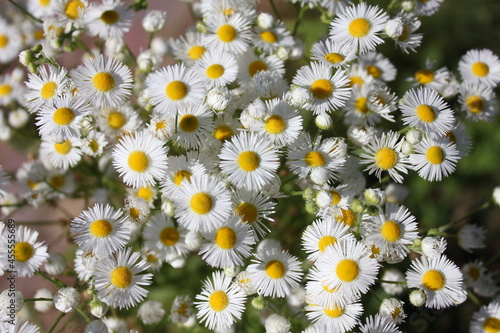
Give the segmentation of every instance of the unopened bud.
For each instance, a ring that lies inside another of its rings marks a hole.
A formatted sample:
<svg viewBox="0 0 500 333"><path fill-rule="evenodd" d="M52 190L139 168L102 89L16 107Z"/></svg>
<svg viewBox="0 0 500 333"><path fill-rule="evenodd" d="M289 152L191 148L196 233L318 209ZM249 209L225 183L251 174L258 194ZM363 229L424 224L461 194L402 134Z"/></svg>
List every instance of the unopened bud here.
<svg viewBox="0 0 500 333"><path fill-rule="evenodd" d="M411 304L417 307L423 306L426 302L427 298L424 292L425 291L419 290L418 289L412 291L409 296L409 301L410 299Z"/></svg>

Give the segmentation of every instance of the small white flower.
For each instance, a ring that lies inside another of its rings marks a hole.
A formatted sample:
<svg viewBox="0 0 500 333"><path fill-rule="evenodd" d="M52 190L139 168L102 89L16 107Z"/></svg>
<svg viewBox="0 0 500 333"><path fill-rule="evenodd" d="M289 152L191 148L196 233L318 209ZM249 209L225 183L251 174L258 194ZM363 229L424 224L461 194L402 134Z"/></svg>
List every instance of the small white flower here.
<svg viewBox="0 0 500 333"><path fill-rule="evenodd" d="M66 267L66 263L65 259L62 254L58 253L50 253L49 257L47 261L44 265L45 270L49 275L56 276L62 273Z"/></svg>
<svg viewBox="0 0 500 333"><path fill-rule="evenodd" d="M290 328L290 324L286 318L280 315L276 314L271 314L265 321L265 325L266 333L288 333Z"/></svg>
<svg viewBox="0 0 500 333"><path fill-rule="evenodd" d="M427 298L425 293L421 290L414 290L410 293L409 298L411 304L417 307L423 306L426 302Z"/></svg>
<svg viewBox="0 0 500 333"><path fill-rule="evenodd" d="M483 227L476 225L472 224L468 224L461 229L458 233L458 243L461 248L470 253L472 250L484 248L486 246L485 241L487 230Z"/></svg>
<svg viewBox="0 0 500 333"><path fill-rule="evenodd" d="M5 289L0 295L0 311L2 311L6 314L11 313L12 309L16 314L23 308L24 300L23 293L19 290L15 289L13 293L11 289Z"/></svg>
<svg viewBox="0 0 500 333"><path fill-rule="evenodd" d="M155 301L146 301L140 306L138 311L138 315L141 319L145 325L157 324L162 320L165 313L162 303Z"/></svg>
<svg viewBox="0 0 500 333"><path fill-rule="evenodd" d="M56 309L62 312L67 313L73 311L78 305L80 301L80 297L78 292L75 288L69 287L60 288L53 298Z"/></svg>
<svg viewBox="0 0 500 333"><path fill-rule="evenodd" d="M159 31L164 27L166 20L167 16L167 12L163 12L158 10L152 10L145 15L142 21L142 25L144 29L145 30L150 33L154 33Z"/></svg>
<svg viewBox="0 0 500 333"><path fill-rule="evenodd" d="M425 237L422 241L421 247L424 254L426 256L430 258L435 258L440 256L446 249L447 244L446 240L442 237Z"/></svg>
<svg viewBox="0 0 500 333"><path fill-rule="evenodd" d="M496 205L500 205L500 186L498 186L494 188L493 195L493 200Z"/></svg>

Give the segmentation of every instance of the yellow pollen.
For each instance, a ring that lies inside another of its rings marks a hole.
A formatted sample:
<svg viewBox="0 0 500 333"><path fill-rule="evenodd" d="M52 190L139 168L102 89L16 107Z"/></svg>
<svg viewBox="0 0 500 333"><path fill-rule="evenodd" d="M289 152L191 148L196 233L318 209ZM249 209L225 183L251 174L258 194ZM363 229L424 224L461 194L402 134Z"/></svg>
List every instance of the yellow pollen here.
<svg viewBox="0 0 500 333"><path fill-rule="evenodd" d="M371 25L369 21L364 18L359 18L355 19L349 24L348 31L351 35L357 38L361 38L364 37L369 34L369 33L371 29Z"/></svg>
<svg viewBox="0 0 500 333"><path fill-rule="evenodd" d="M95 74L92 80L94 87L98 90L102 92L106 92L114 88L115 84L115 80L113 76L109 73L105 72L100 72L96 74Z"/></svg>
<svg viewBox="0 0 500 333"><path fill-rule="evenodd" d="M39 29L38 29L34 31L33 35L36 40L40 40L44 38L44 34L43 30Z"/></svg>
<svg viewBox="0 0 500 333"><path fill-rule="evenodd" d="M107 118L107 122L110 127L115 130L117 130L123 127L124 126L126 122L126 118L123 113L116 111L112 111L114 112L109 113Z"/></svg>
<svg viewBox="0 0 500 333"><path fill-rule="evenodd" d="M126 288L132 283L133 277L132 271L128 268L124 266L118 266L112 271L110 276L111 284L116 287L119 288Z"/></svg>
<svg viewBox="0 0 500 333"><path fill-rule="evenodd" d="M424 84L428 84L434 81L434 74L432 71L425 69L421 69L417 71L415 75L415 79L421 84L426 85Z"/></svg>
<svg viewBox="0 0 500 333"><path fill-rule="evenodd" d="M146 261L149 263L154 263L158 261L158 259L155 255L151 254L147 254L146 257Z"/></svg>
<svg viewBox="0 0 500 333"><path fill-rule="evenodd" d="M450 131L447 131L445 135L445 137L449 139L450 142L455 143L456 143L456 137L454 133Z"/></svg>
<svg viewBox="0 0 500 333"><path fill-rule="evenodd" d="M75 117L75 114L73 110L69 108L59 108L54 112L53 117L53 121L58 125L67 125L71 123Z"/></svg>
<svg viewBox="0 0 500 333"><path fill-rule="evenodd" d="M136 172L143 172L147 170L149 166L150 163L149 158L147 154L141 151L136 150L136 151L131 152L128 158L128 164L130 168L131 169Z"/></svg>
<svg viewBox="0 0 500 333"><path fill-rule="evenodd" d="M265 71L268 69L267 65L263 61L257 60L253 62L248 66L248 71L250 75L251 76L253 77L257 72L261 71Z"/></svg>
<svg viewBox="0 0 500 333"><path fill-rule="evenodd" d="M380 254L380 248L376 247L375 245L371 245L371 249L370 247L371 253L370 258L376 258L376 256Z"/></svg>
<svg viewBox="0 0 500 333"><path fill-rule="evenodd" d="M226 293L222 291L218 290L220 291L216 291L210 295L209 299L209 303L212 310L219 312L223 310L227 307L229 303L229 299Z"/></svg>
<svg viewBox="0 0 500 333"><path fill-rule="evenodd" d="M214 137L220 141L224 141L228 139L233 135L233 131L232 130L229 126L225 125L221 125L217 127L214 132Z"/></svg>
<svg viewBox="0 0 500 333"><path fill-rule="evenodd" d="M25 262L32 258L34 252L34 248L33 247L30 243L26 242L19 242L15 244L14 249L15 257L16 261L23 262Z"/></svg>
<svg viewBox="0 0 500 333"><path fill-rule="evenodd" d="M53 81L49 81L43 85L40 91L40 96L44 99L49 99L53 97L56 93L57 88L57 84L54 82Z"/></svg>
<svg viewBox="0 0 500 333"><path fill-rule="evenodd" d="M33 190L37 188L35 187L37 187L39 183L37 182L31 181L30 179L26 179L26 183L30 188L31 189Z"/></svg>
<svg viewBox="0 0 500 333"><path fill-rule="evenodd" d="M495 317L489 317L484 321L483 328L487 333L496 333L500 331L500 319L499 319Z"/></svg>
<svg viewBox="0 0 500 333"><path fill-rule="evenodd" d="M234 230L228 227L223 227L218 230L217 231L215 235L215 242L220 248L225 249L229 249L233 248L237 241L237 236Z"/></svg>
<svg viewBox="0 0 500 333"><path fill-rule="evenodd" d="M327 247L335 244L337 240L336 239L335 237L329 236L324 236L319 240L318 245L319 251L323 253Z"/></svg>
<svg viewBox="0 0 500 333"><path fill-rule="evenodd" d="M243 202L239 204L235 210L236 214L241 218L244 223L252 223L256 221L258 216L258 212L257 208L252 204L247 202Z"/></svg>
<svg viewBox="0 0 500 333"><path fill-rule="evenodd" d="M216 79L220 77L224 74L225 70L223 66L219 64L212 64L214 65L210 65L206 70L206 76L212 79Z"/></svg>
<svg viewBox="0 0 500 333"><path fill-rule="evenodd" d="M398 160L398 156L396 152L392 149L388 147L382 147L375 155L375 162L378 167L384 170L388 170L391 169L397 164Z"/></svg>
<svg viewBox="0 0 500 333"><path fill-rule="evenodd" d="M417 107L416 111L416 115L423 121L429 123L429 122L433 122L436 118L436 114L433 108L432 107L428 105L422 104Z"/></svg>
<svg viewBox="0 0 500 333"><path fill-rule="evenodd" d="M393 319L396 319L399 314L401 313L401 309L398 307L397 307L392 311L391 315Z"/></svg>
<svg viewBox="0 0 500 333"><path fill-rule="evenodd" d="M222 12L224 15L229 16L233 15L236 11L232 8L227 8L223 10L222 11Z"/></svg>
<svg viewBox="0 0 500 333"><path fill-rule="evenodd" d="M423 285L428 289L435 291L439 290L443 288L445 284L445 278L442 273L436 270L429 270L423 275L422 280Z"/></svg>
<svg viewBox="0 0 500 333"><path fill-rule="evenodd" d="M183 180L185 179L189 182L190 182L191 174L189 171L185 170L180 170L176 172L173 179L174 183L178 186L180 186Z"/></svg>
<svg viewBox="0 0 500 333"><path fill-rule="evenodd" d="M192 47L188 50L188 55L190 59L196 60L202 57L202 56L206 50L205 47L197 45Z"/></svg>
<svg viewBox="0 0 500 333"><path fill-rule="evenodd" d="M489 72L489 68L488 65L482 62L477 62L472 65L472 73L477 76L482 77L486 76Z"/></svg>
<svg viewBox="0 0 500 333"><path fill-rule="evenodd" d="M51 177L49 182L52 187L57 188L61 188L65 183L65 177L62 175L56 175Z"/></svg>
<svg viewBox="0 0 500 333"><path fill-rule="evenodd" d="M385 240L389 242L394 242L400 239L401 235L401 229L399 225L399 224L394 221L388 220L381 227L381 233Z"/></svg>
<svg viewBox="0 0 500 333"><path fill-rule="evenodd" d="M339 220L339 222L343 223L351 227L354 225L356 218L355 214L350 208L346 209L342 209L341 207L342 216L341 217L337 217L337 220Z"/></svg>
<svg viewBox="0 0 500 333"><path fill-rule="evenodd" d="M54 143L54 148L57 153L64 155L68 154L71 150L72 146L71 142L68 140L63 141L65 142L59 143Z"/></svg>
<svg viewBox="0 0 500 333"><path fill-rule="evenodd" d="M39 5L43 7L45 7L49 5L51 1L52 0L39 0Z"/></svg>
<svg viewBox="0 0 500 333"><path fill-rule="evenodd" d="M338 288L334 288L330 289L327 285L322 285L323 290L329 293L330 293L334 292L338 290Z"/></svg>
<svg viewBox="0 0 500 333"><path fill-rule="evenodd" d="M179 123L180 128L185 132L193 132L197 130L195 129L198 129L199 122L197 117L193 115L189 114L185 115L183 115L180 120Z"/></svg>
<svg viewBox="0 0 500 333"><path fill-rule="evenodd" d="M305 162L311 167L317 167L324 166L325 164L325 159L323 155L320 152L316 151L310 151L312 152L308 152L305 157Z"/></svg>
<svg viewBox="0 0 500 333"><path fill-rule="evenodd" d="M278 39L276 35L271 31L265 31L260 34L260 37L264 42L272 44L272 43L276 43Z"/></svg>
<svg viewBox="0 0 500 333"><path fill-rule="evenodd" d="M337 265L336 269L336 273L339 278L340 279L345 282L350 282L354 280L358 277L359 272L359 268L357 263L354 261L350 259L342 259Z"/></svg>
<svg viewBox="0 0 500 333"><path fill-rule="evenodd" d="M334 191L329 191L332 197L331 205L332 203L332 205L336 205L340 202L341 198L341 196L338 192Z"/></svg>
<svg viewBox="0 0 500 333"><path fill-rule="evenodd" d="M138 197L142 198L148 202L151 202L154 196L154 191L152 190L148 187L142 187L138 190L137 195Z"/></svg>
<svg viewBox="0 0 500 333"><path fill-rule="evenodd" d="M12 87L10 85L6 84L0 84L0 96L5 96L9 95L12 91Z"/></svg>
<svg viewBox="0 0 500 333"><path fill-rule="evenodd" d="M9 42L9 37L5 36L7 35L0 34L0 48L3 48L7 46Z"/></svg>
<svg viewBox="0 0 500 333"><path fill-rule="evenodd" d="M285 274L286 273L286 269L283 263L277 260L272 260L268 262L267 262L265 267L265 271L268 276L273 279L278 279L282 278Z"/></svg>
<svg viewBox="0 0 500 333"><path fill-rule="evenodd" d="M355 101L354 105L356 110L360 113L365 114L368 112L367 99L366 97L360 97Z"/></svg>
<svg viewBox="0 0 500 333"><path fill-rule="evenodd" d="M480 113L483 111L484 107L484 100L483 98L479 96L474 95L468 97L465 103L469 109L470 112L475 114Z"/></svg>
<svg viewBox="0 0 500 333"><path fill-rule="evenodd" d="M371 65L368 65L366 68L366 69L370 75L372 75L375 79L379 78L382 74L381 70L375 66Z"/></svg>
<svg viewBox="0 0 500 333"><path fill-rule="evenodd" d="M109 25L111 25L115 23L119 20L119 15L116 11L112 10L106 10L108 11L104 11L101 15L101 20L105 23Z"/></svg>
<svg viewBox="0 0 500 333"><path fill-rule="evenodd" d="M332 318L337 318L343 315L343 314L345 310L336 306L332 309L326 308L323 310L326 315Z"/></svg>
<svg viewBox="0 0 500 333"><path fill-rule="evenodd" d="M441 164L444 160L444 153L442 148L438 146L433 146L429 148L428 148L426 152L426 156L429 162L433 164Z"/></svg>
<svg viewBox="0 0 500 333"><path fill-rule="evenodd" d="M325 56L324 58L329 62L333 64L339 63L343 61L344 61L345 58L341 55L337 53L330 53L326 55Z"/></svg>
<svg viewBox="0 0 500 333"><path fill-rule="evenodd" d="M475 281L479 278L480 274L480 272L478 268L476 267L471 267L468 273L471 278Z"/></svg>
<svg viewBox="0 0 500 333"><path fill-rule="evenodd" d="M409 35L409 30L407 26L405 24L403 27L403 30L401 34L397 39L398 41L402 42L406 41Z"/></svg>
<svg viewBox="0 0 500 333"><path fill-rule="evenodd" d="M361 77L357 76L351 76L350 79L349 86L351 86L351 87L355 85L362 86L364 84L364 80Z"/></svg>
<svg viewBox="0 0 500 333"><path fill-rule="evenodd" d="M188 93L188 88L183 82L179 81L172 81L167 85L166 89L166 93L167 97L173 100L179 100L184 98Z"/></svg>
<svg viewBox="0 0 500 333"><path fill-rule="evenodd" d="M286 126L286 122L285 121L281 116L277 115L272 115L266 120L265 127L266 131L272 134L277 134L281 133L285 130Z"/></svg>
<svg viewBox="0 0 500 333"><path fill-rule="evenodd" d="M129 211L129 215L136 220L138 220L140 216L140 212L139 209L135 208L130 208Z"/></svg>
<svg viewBox="0 0 500 333"><path fill-rule="evenodd" d="M85 6L83 2L78 0L71 0L66 4L65 9L65 13L68 18L74 20L79 18L79 9L81 8L85 8Z"/></svg>
<svg viewBox="0 0 500 333"><path fill-rule="evenodd" d="M172 246L176 244L178 242L179 238L179 233L177 229L172 227L165 227L160 233L160 239L163 244L167 246Z"/></svg>
<svg viewBox="0 0 500 333"><path fill-rule="evenodd" d="M245 171L249 172L253 171L259 167L260 163L260 158L258 154L252 151L243 151L238 157L238 163L239 167Z"/></svg>
<svg viewBox="0 0 500 333"><path fill-rule="evenodd" d="M217 34L220 40L227 43L230 42L236 38L237 33L233 26L229 25L230 24L225 24L218 28Z"/></svg>
<svg viewBox="0 0 500 333"><path fill-rule="evenodd" d="M324 99L328 98L333 93L334 87L330 81L325 79L318 79L311 84L311 92L315 98Z"/></svg>
<svg viewBox="0 0 500 333"><path fill-rule="evenodd" d="M155 131L158 131L162 129L166 128L166 122L164 121L160 121L161 122L157 122L155 125Z"/></svg>
<svg viewBox="0 0 500 333"><path fill-rule="evenodd" d="M99 219L99 220L94 221L90 224L89 229L89 231L93 236L98 237L104 237L108 236L112 233L113 229L113 228L112 224L108 221L103 219Z"/></svg>
<svg viewBox="0 0 500 333"><path fill-rule="evenodd" d="M212 198L209 194L202 192L200 192L195 194L191 197L190 204L190 208L197 214L202 215L207 213L211 211L213 204Z"/></svg>

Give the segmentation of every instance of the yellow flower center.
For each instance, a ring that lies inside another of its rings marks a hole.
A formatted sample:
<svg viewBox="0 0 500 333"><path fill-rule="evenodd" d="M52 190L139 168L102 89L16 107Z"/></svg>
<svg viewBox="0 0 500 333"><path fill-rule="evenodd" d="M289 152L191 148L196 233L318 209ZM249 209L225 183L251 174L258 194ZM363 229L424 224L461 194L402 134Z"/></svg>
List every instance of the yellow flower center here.
<svg viewBox="0 0 500 333"><path fill-rule="evenodd" d="M236 38L237 33L233 26L229 25L230 24L225 24L218 28L217 34L219 38L222 42L230 42Z"/></svg>
<svg viewBox="0 0 500 333"><path fill-rule="evenodd" d="M368 112L367 99L366 97L360 97L355 101L354 105L356 110L360 113L365 114Z"/></svg>
<svg viewBox="0 0 500 333"><path fill-rule="evenodd" d="M480 272L478 268L476 267L470 267L469 272L468 270L468 275L475 281L479 278L480 274Z"/></svg>
<svg viewBox="0 0 500 333"><path fill-rule="evenodd" d="M351 87L355 85L362 86L364 84L364 80L361 77L357 76L351 76L353 77L349 77L350 81L349 84Z"/></svg>
<svg viewBox="0 0 500 333"><path fill-rule="evenodd" d="M42 29L38 29L33 32L33 35L36 40L40 40L44 38L44 31Z"/></svg>
<svg viewBox="0 0 500 333"><path fill-rule="evenodd" d="M265 270L266 273L270 278L275 279L279 279L285 275L286 271L286 269L283 263L278 260L270 260L270 261L266 263Z"/></svg>
<svg viewBox="0 0 500 333"><path fill-rule="evenodd" d="M328 98L332 93L334 89L334 87L330 81L325 79L318 79L311 84L311 92L315 98L324 99Z"/></svg>
<svg viewBox="0 0 500 333"><path fill-rule="evenodd" d="M249 172L253 171L259 167L260 163L260 158L258 154L252 151L243 151L238 157L238 163L239 167L245 171Z"/></svg>
<svg viewBox="0 0 500 333"><path fill-rule="evenodd" d="M343 61L344 61L345 58L341 55L337 53L330 53L326 55L325 56L324 58L329 62L333 64L339 63Z"/></svg>
<svg viewBox="0 0 500 333"><path fill-rule="evenodd" d="M432 71L425 69L421 69L417 71L415 75L415 78L419 83L424 85L427 84L432 83L430 82L434 81L434 74Z"/></svg>
<svg viewBox="0 0 500 333"><path fill-rule="evenodd" d="M272 43L276 43L278 39L276 35L271 31L265 31L260 34L260 37L264 42L272 44Z"/></svg>
<svg viewBox="0 0 500 333"><path fill-rule="evenodd" d="M65 142L59 143L54 143L54 148L57 153L64 155L68 154L71 150L72 146L71 142L68 140L63 141Z"/></svg>
<svg viewBox="0 0 500 333"><path fill-rule="evenodd" d="M53 81L49 81L43 85L40 91L40 96L44 99L49 99L53 97L56 93L57 88L57 84L54 82Z"/></svg>
<svg viewBox="0 0 500 333"><path fill-rule="evenodd" d="M229 249L233 248L236 243L237 239L237 236L234 230L228 227L223 227L218 230L217 231L215 235L215 242L220 248L225 249Z"/></svg>
<svg viewBox="0 0 500 333"><path fill-rule="evenodd" d="M341 196L338 192L334 191L329 191L332 197L332 199L331 204L333 205L337 205L341 200Z"/></svg>
<svg viewBox="0 0 500 333"><path fill-rule="evenodd" d="M426 156L429 162L433 164L441 164L444 160L444 153L442 148L438 146L433 146L429 148L428 148L426 152Z"/></svg>
<svg viewBox="0 0 500 333"><path fill-rule="evenodd" d="M190 208L197 214L202 215L207 213L211 211L213 205L212 198L209 194L202 192L200 192L195 194L191 197L190 204Z"/></svg>
<svg viewBox="0 0 500 333"><path fill-rule="evenodd" d="M305 161L309 166L313 167L317 167L324 166L326 161L325 160L324 156L319 152L317 151L310 151L312 152L308 152L305 157Z"/></svg>
<svg viewBox="0 0 500 333"><path fill-rule="evenodd" d="M138 197L142 198L148 202L149 202L153 199L154 195L154 191L152 190L148 187L142 187L138 190L137 195Z"/></svg>
<svg viewBox="0 0 500 333"><path fill-rule="evenodd" d="M119 20L119 15L116 11L112 10L106 10L108 11L104 11L101 15L101 20L105 23L109 25L111 25L115 23Z"/></svg>
<svg viewBox="0 0 500 333"><path fill-rule="evenodd" d="M500 321L498 318L492 317L488 317L484 322L483 327L486 332L491 333L496 333L500 331Z"/></svg>
<svg viewBox="0 0 500 333"><path fill-rule="evenodd" d="M206 70L206 74L209 78L214 79L216 79L220 77L224 74L225 70L223 66L219 64L212 64L214 65L210 65Z"/></svg>
<svg viewBox="0 0 500 333"><path fill-rule="evenodd" d="M368 65L366 68L366 69L370 75L372 75L375 79L379 78L382 74L381 70L377 67L372 65Z"/></svg>
<svg viewBox="0 0 500 333"><path fill-rule="evenodd" d="M266 131L272 134L278 134L284 131L286 127L286 123L284 119L281 116L277 115L272 115L266 120L265 127Z"/></svg>
<svg viewBox="0 0 500 333"><path fill-rule="evenodd" d="M357 38L361 38L364 37L369 34L369 33L371 29L371 25L369 21L367 19L363 18L358 18L356 19L355 19L349 24L348 31L351 35Z"/></svg>
<svg viewBox="0 0 500 333"><path fill-rule="evenodd" d="M396 319L399 314L401 313L401 309L398 307L397 307L392 311L391 315L393 319Z"/></svg>
<svg viewBox="0 0 500 333"><path fill-rule="evenodd" d="M9 37L5 36L7 35L0 34L0 48L3 48L7 46L9 42Z"/></svg>
<svg viewBox="0 0 500 333"><path fill-rule="evenodd" d="M53 117L53 121L58 125L67 125L71 123L75 117L75 114L73 110L69 108L59 108L54 112Z"/></svg>
<svg viewBox="0 0 500 333"><path fill-rule="evenodd" d="M188 50L188 55L190 59L196 60L202 57L202 56L206 50L205 47L197 45L192 47Z"/></svg>
<svg viewBox="0 0 500 333"><path fill-rule="evenodd" d="M328 246L333 245L334 245L337 240L335 237L329 236L324 236L319 240L318 245L319 250L323 253Z"/></svg>
<svg viewBox="0 0 500 333"><path fill-rule="evenodd" d="M89 231L93 236L98 237L104 237L108 236L112 233L113 229L113 228L112 224L108 221L103 219L98 219L100 220L96 220L90 224L89 229Z"/></svg>
<svg viewBox="0 0 500 333"><path fill-rule="evenodd" d="M147 154L141 151L136 150L136 151L131 152L128 159L128 164L131 169L136 172L143 172L147 170L149 166L150 163L149 158Z"/></svg>
<svg viewBox="0 0 500 333"><path fill-rule="evenodd" d="M50 185L55 188L61 188L65 183L65 177L61 175L54 175L56 176L52 176L49 181Z"/></svg>
<svg viewBox="0 0 500 333"><path fill-rule="evenodd" d="M359 269L358 264L354 261L350 259L342 259L337 265L336 269L336 273L339 278L340 279L345 282L350 282L357 278L357 277L359 273Z"/></svg>
<svg viewBox="0 0 500 333"><path fill-rule="evenodd" d="M258 212L257 208L252 204L247 202L243 202L239 204L235 210L236 214L240 217L244 223L252 223L256 220L258 216Z"/></svg>
<svg viewBox="0 0 500 333"><path fill-rule="evenodd" d="M96 74L95 74L92 80L94 87L98 90L102 92L106 92L114 88L115 84L115 80L113 76L109 73L105 72L100 72Z"/></svg>
<svg viewBox="0 0 500 333"><path fill-rule="evenodd" d="M416 115L423 121L429 123L429 122L433 122L436 118L436 114L433 108L432 107L428 105L422 104L417 107L416 111Z"/></svg>
<svg viewBox="0 0 500 333"><path fill-rule="evenodd" d="M228 139L233 135L233 131L232 130L229 126L225 125L221 125L216 128L214 132L214 137L220 141L223 141Z"/></svg>
<svg viewBox="0 0 500 333"><path fill-rule="evenodd" d="M396 164L398 161L398 156L396 152L392 149L388 147L382 147L375 155L375 162L378 167L384 170L388 170L393 168Z"/></svg>
<svg viewBox="0 0 500 333"><path fill-rule="evenodd" d="M179 100L184 98L188 93L188 88L183 82L179 81L172 81L167 85L166 89L166 93L167 97L173 100Z"/></svg>
<svg viewBox="0 0 500 333"><path fill-rule="evenodd" d="M114 112L109 113L107 119L108 124L112 129L117 130L121 128L125 125L126 121L126 117L122 113L117 111L112 111Z"/></svg>
<svg viewBox="0 0 500 333"><path fill-rule="evenodd" d="M51 1L52 0L39 0L39 5L43 7L45 7L49 5Z"/></svg>
<svg viewBox="0 0 500 333"><path fill-rule="evenodd" d="M78 0L71 0L66 4L65 9L65 13L68 18L74 20L79 18L79 9L81 8L85 8L85 6L83 2Z"/></svg>
<svg viewBox="0 0 500 333"><path fill-rule="evenodd" d="M179 233L177 229L172 227L165 227L160 233L160 239L163 244L167 246L172 246L176 244L178 242L179 238Z"/></svg>
<svg viewBox="0 0 500 333"><path fill-rule="evenodd" d="M128 267L122 266L117 266L111 273L110 279L112 285L118 288L127 288L132 282L133 276L132 272Z"/></svg>
<svg viewBox="0 0 500 333"><path fill-rule="evenodd" d="M33 246L27 242L17 242L14 247L15 257L16 261L23 262L25 262L29 260L33 256L34 250Z"/></svg>
<svg viewBox="0 0 500 333"><path fill-rule="evenodd" d="M472 65L472 73L477 76L482 77L486 76L489 72L489 68L488 65L482 62L477 62Z"/></svg>
<svg viewBox="0 0 500 333"><path fill-rule="evenodd" d="M7 84L0 84L0 96L8 96L12 91L12 86Z"/></svg>
<svg viewBox="0 0 500 333"><path fill-rule="evenodd" d="M353 226L356 220L356 218L355 214L350 208L344 209L341 208L341 210L342 216L337 217L337 220L341 223L343 223L351 227Z"/></svg>
<svg viewBox="0 0 500 333"><path fill-rule="evenodd" d="M198 128L199 124L198 118L196 116L189 114L185 115L183 115L180 120L179 123L180 128L185 132L194 132Z"/></svg>
<svg viewBox="0 0 500 333"><path fill-rule="evenodd" d="M474 96L469 96L466 101L466 104L469 109L470 112L475 114L480 113L483 111L484 107L484 100L483 98L479 96L473 95Z"/></svg>
<svg viewBox="0 0 500 333"><path fill-rule="evenodd" d="M323 310L326 315L332 318L337 318L343 315L343 314L345 310L336 306L332 309L326 308Z"/></svg>
<svg viewBox="0 0 500 333"><path fill-rule="evenodd" d="M229 299L227 295L224 291L216 291L210 295L209 299L209 303L212 310L218 312L222 311L223 310L227 307L229 303Z"/></svg>
<svg viewBox="0 0 500 333"><path fill-rule="evenodd" d="M185 170L180 170L176 172L173 179L174 183L178 186L180 186L183 180L186 179L190 182L191 174L189 171Z"/></svg>
<svg viewBox="0 0 500 333"><path fill-rule="evenodd" d="M423 275L422 280L423 285L428 289L435 291L442 289L445 284L445 278L442 273L436 270L429 270Z"/></svg>
<svg viewBox="0 0 500 333"><path fill-rule="evenodd" d="M400 239L401 235L401 229L399 225L399 224L394 221L388 220L382 225L381 229L381 233L385 240L389 242L394 242Z"/></svg>
<svg viewBox="0 0 500 333"><path fill-rule="evenodd" d="M248 71L250 75L251 76L253 77L257 72L261 71L265 71L268 69L267 65L263 61L257 60L255 61L253 61L248 67Z"/></svg>
<svg viewBox="0 0 500 333"><path fill-rule="evenodd" d="M129 214L133 219L138 220L140 216L140 212L139 209L135 208L134 209L133 207L129 209Z"/></svg>

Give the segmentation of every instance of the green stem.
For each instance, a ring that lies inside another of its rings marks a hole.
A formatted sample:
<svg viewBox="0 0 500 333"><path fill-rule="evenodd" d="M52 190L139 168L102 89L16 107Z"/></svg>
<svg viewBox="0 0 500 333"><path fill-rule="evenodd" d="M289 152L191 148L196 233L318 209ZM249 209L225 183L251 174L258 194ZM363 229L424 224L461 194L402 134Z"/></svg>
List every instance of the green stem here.
<svg viewBox="0 0 500 333"><path fill-rule="evenodd" d="M29 302L44 301L53 301L53 299L47 298L35 298L31 299L24 299L24 302Z"/></svg>
<svg viewBox="0 0 500 333"><path fill-rule="evenodd" d="M470 298L476 305L481 307L482 306L482 302L479 299L472 291L468 290L467 293L468 298Z"/></svg>
<svg viewBox="0 0 500 333"><path fill-rule="evenodd" d="M127 44L125 44L125 48L127 52L134 62L136 62L137 61L135 56Z"/></svg>
<svg viewBox="0 0 500 333"><path fill-rule="evenodd" d="M487 266L498 260L500 257L500 252L498 252L498 253L489 259L485 262L484 266Z"/></svg>
<svg viewBox="0 0 500 333"><path fill-rule="evenodd" d="M274 0L270 0L270 3L276 17L280 20L281 20L281 18L276 6L276 3L275 5Z"/></svg>
<svg viewBox="0 0 500 333"><path fill-rule="evenodd" d="M57 288L63 288L68 286L61 281L55 278L52 278L45 273L39 270L34 273L40 276L54 284Z"/></svg>
<svg viewBox="0 0 500 333"><path fill-rule="evenodd" d="M30 13L23 7L14 1L12 0L8 0L10 3L16 7L26 15L30 17L32 19L39 23L43 23L43 21L35 17Z"/></svg>
<svg viewBox="0 0 500 333"><path fill-rule="evenodd" d="M307 6L304 6L300 9L297 20L294 25L293 31L292 32L292 36L295 36L298 30L299 25L300 25L303 18L303 16L306 10L307 10Z"/></svg>
<svg viewBox="0 0 500 333"><path fill-rule="evenodd" d="M66 314L67 313L61 313L57 318L53 325L52 326L49 330L48 333L52 333L60 321Z"/></svg>
<svg viewBox="0 0 500 333"><path fill-rule="evenodd" d="M298 195L302 196L304 192L302 191L293 191L289 193L291 194L289 195L294 196L300 196Z"/></svg>
<svg viewBox="0 0 500 333"><path fill-rule="evenodd" d="M17 222L16 220L16 224L21 225L41 226L44 226L61 224L61 222L55 221L31 221Z"/></svg>
<svg viewBox="0 0 500 333"><path fill-rule="evenodd" d="M151 48L151 44L154 36L154 33L150 33L148 43L148 47L146 48L150 49Z"/></svg>
<svg viewBox="0 0 500 333"><path fill-rule="evenodd" d="M490 200L482 205L463 216L444 225L439 228L438 229L439 232L442 232L450 228L457 223L463 220L480 211L490 207L492 202Z"/></svg>
<svg viewBox="0 0 500 333"><path fill-rule="evenodd" d="M282 186L297 178L297 175L294 174L292 175L282 182L281 186Z"/></svg>
<svg viewBox="0 0 500 333"><path fill-rule="evenodd" d="M92 322L91 321L91 320L85 313L81 308L79 305L76 309L80 314L87 322L88 323Z"/></svg>
<svg viewBox="0 0 500 333"><path fill-rule="evenodd" d="M399 282L401 281L392 281L379 279L378 282L382 283L395 284L402 285L406 285L407 283L403 281Z"/></svg>
<svg viewBox="0 0 500 333"><path fill-rule="evenodd" d="M390 12L393 8L399 1L400 0L392 0L388 7L387 8L387 12Z"/></svg>

